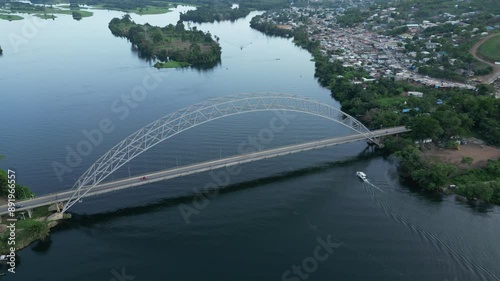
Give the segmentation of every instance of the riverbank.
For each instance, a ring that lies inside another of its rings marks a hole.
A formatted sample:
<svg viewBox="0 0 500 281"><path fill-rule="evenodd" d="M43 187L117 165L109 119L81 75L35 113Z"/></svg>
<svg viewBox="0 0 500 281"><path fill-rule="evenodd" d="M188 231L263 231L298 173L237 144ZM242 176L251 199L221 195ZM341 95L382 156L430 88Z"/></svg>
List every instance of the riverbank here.
<svg viewBox="0 0 500 281"><path fill-rule="evenodd" d="M51 206L46 206L24 211L14 211L0 217L0 254L7 254L11 252L10 249L14 247L16 251L26 247L38 240L46 239L49 235L50 229L56 226L60 221L72 217L68 214L62 214L57 211L63 206L57 206L54 204ZM17 179L15 171L9 170L8 171L0 170L0 205L5 205L9 202L14 202L16 209L23 206L19 202L26 199L35 197L28 187L21 185L16 182Z"/></svg>
<svg viewBox="0 0 500 281"><path fill-rule="evenodd" d="M12 21L23 20L24 18L18 15L10 14L0 14L0 19L5 20Z"/></svg>
<svg viewBox="0 0 500 281"><path fill-rule="evenodd" d="M282 29L275 24L263 23L258 18L253 20L252 28L270 35L288 37L293 33L294 43L306 49L314 56L315 66L315 75L321 85L330 89L334 98L341 103L342 110L350 115L355 116L369 128L378 128L398 126L407 126L413 131L397 138L387 138L384 150L388 154L393 154L398 156L401 175L412 180L415 186L429 192L435 192L460 182L460 188L453 191L465 196L471 200L479 198L487 202L500 204L500 173L496 168L498 158L493 155L482 155L487 164L485 168L475 169L471 167L458 171L456 163L450 163L445 161L431 160L423 156L424 144L430 141L452 150L459 147L458 143L468 136L477 136L492 145L500 145L500 102L491 95L488 87L478 87L477 91L453 88L444 90L397 80L390 77L372 78L362 67L346 66L336 60L330 60L331 52L323 50L318 42L310 37L310 31L303 27L291 31ZM466 162L471 161L466 157Z"/></svg>
<svg viewBox="0 0 500 281"><path fill-rule="evenodd" d="M248 16L250 12L249 8L242 7L238 7L234 8L232 5L225 3L221 3L217 4L200 6L195 10L188 11L180 14L180 21L191 21L197 23L218 22L227 20L234 21L241 18Z"/></svg>
<svg viewBox="0 0 500 281"><path fill-rule="evenodd" d="M17 217L17 221L13 222L7 220L8 216L2 216L0 222L0 254L9 254L12 246L18 251L29 246L33 243L40 240L44 240L48 238L50 234L50 230L59 224L63 220L71 218L71 214L62 214L57 212L55 205L48 207L46 206L33 209L31 219L27 211L16 212ZM14 237L14 239L10 241L9 237ZM12 223L14 224L15 228L11 227Z"/></svg>

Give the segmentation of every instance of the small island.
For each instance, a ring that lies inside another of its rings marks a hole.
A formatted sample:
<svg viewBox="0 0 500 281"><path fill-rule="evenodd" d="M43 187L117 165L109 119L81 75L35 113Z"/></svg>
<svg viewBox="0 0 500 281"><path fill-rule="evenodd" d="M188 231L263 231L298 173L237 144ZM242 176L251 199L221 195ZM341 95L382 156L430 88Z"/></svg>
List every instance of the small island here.
<svg viewBox="0 0 500 281"><path fill-rule="evenodd" d="M196 27L190 30L185 29L184 24L180 20L175 26L171 24L163 28L152 26L147 23L143 25L134 23L129 15L125 14L121 19L117 18L112 19L109 24L109 28L114 35L126 38L133 44L137 46L141 56L150 59L158 59L162 63L157 63L154 67L163 68L172 68L190 66L190 65L199 66L213 65L219 62L221 58L221 47L212 37L209 32L198 31Z"/></svg>
<svg viewBox="0 0 500 281"><path fill-rule="evenodd" d="M55 14L68 15L72 15L75 20L79 20L85 17L89 17L93 15L93 13L88 11L82 10L79 9L78 5L70 5L69 8L71 9L62 9L57 7L51 6L34 5L34 4L22 2L9 2L5 3L0 3L0 8L5 11L0 12L0 19L9 20L9 21L16 20L20 20L25 19L15 13L32 14L37 17L44 19L50 19L54 20L56 18Z"/></svg>
<svg viewBox="0 0 500 281"><path fill-rule="evenodd" d="M0 19L5 20L11 21L20 20L24 19L24 18L18 15L6 14L0 14Z"/></svg>
<svg viewBox="0 0 500 281"><path fill-rule="evenodd" d="M234 21L240 18L246 17L250 13L250 9L245 7L240 7L234 8L228 4L217 4L215 5L208 5L199 7L195 10L191 10L180 14L180 19L183 21L190 21L198 23L221 21L227 20Z"/></svg>

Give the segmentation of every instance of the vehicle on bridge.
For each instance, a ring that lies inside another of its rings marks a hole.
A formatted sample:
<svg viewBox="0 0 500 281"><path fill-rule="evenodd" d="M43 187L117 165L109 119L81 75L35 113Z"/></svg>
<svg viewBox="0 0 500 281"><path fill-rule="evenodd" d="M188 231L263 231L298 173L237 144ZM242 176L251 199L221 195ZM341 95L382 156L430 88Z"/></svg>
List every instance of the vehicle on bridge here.
<svg viewBox="0 0 500 281"><path fill-rule="evenodd" d="M146 180L148 179L146 178L148 177L144 176L139 179L143 181Z"/></svg>

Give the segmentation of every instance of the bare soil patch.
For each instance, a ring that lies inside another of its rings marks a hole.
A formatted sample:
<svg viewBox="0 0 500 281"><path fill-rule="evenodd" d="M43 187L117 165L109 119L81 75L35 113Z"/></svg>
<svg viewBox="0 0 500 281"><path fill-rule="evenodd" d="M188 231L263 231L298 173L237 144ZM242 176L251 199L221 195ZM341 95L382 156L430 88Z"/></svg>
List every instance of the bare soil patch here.
<svg viewBox="0 0 500 281"><path fill-rule="evenodd" d="M277 27L281 29L292 30L293 28L293 26L289 25L278 25Z"/></svg>
<svg viewBox="0 0 500 281"><path fill-rule="evenodd" d="M426 158L436 158L442 161L454 164L460 167L464 168L468 168L468 165L462 163L462 159L465 157L470 157L474 160L471 165L472 168L480 168L486 166L488 160L496 160L500 158L500 149L495 147L485 145L471 143L464 145L460 145L459 150L452 150L441 148L435 147L423 153Z"/></svg>

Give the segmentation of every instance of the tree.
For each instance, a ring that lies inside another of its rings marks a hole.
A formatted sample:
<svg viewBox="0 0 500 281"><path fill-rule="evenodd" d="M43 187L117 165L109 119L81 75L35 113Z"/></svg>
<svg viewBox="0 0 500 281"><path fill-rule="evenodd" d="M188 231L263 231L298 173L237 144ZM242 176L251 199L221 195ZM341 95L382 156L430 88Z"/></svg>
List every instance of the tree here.
<svg viewBox="0 0 500 281"><path fill-rule="evenodd" d="M72 13L73 19L77 20L81 20L82 18L82 14L78 12L74 11Z"/></svg>
<svg viewBox="0 0 500 281"><path fill-rule="evenodd" d="M1 170L0 171L0 196L7 196L8 194L8 185L7 174L5 171Z"/></svg>
<svg viewBox="0 0 500 281"><path fill-rule="evenodd" d="M487 202L491 201L493 197L493 189L491 188L489 183L482 183L481 182L472 184L466 186L465 192L465 196L470 199L478 198L483 200Z"/></svg>
<svg viewBox="0 0 500 281"><path fill-rule="evenodd" d="M439 123L435 119L428 115L419 115L411 119L409 126L410 129L412 129L412 135L415 140L419 140L422 145L424 140L429 138L431 139L435 139L444 132Z"/></svg>
<svg viewBox="0 0 500 281"><path fill-rule="evenodd" d="M163 36L161 31L159 30L155 30L154 34L153 35L153 41L156 43L158 43L162 41L163 40Z"/></svg>
<svg viewBox="0 0 500 281"><path fill-rule="evenodd" d="M470 167L473 162L473 158L469 157L463 157L461 163L464 164L465 164Z"/></svg>
<svg viewBox="0 0 500 281"><path fill-rule="evenodd" d="M469 130L469 128L464 128L459 115L455 111L449 110L438 110L433 114L433 118L435 118L443 129L443 136L448 139L454 136L461 136L464 132Z"/></svg>
<svg viewBox="0 0 500 281"><path fill-rule="evenodd" d="M477 87L477 91L478 95L490 95L494 93L495 93L495 88L491 85L485 84L481 84Z"/></svg>
<svg viewBox="0 0 500 281"><path fill-rule="evenodd" d="M16 200L21 200L28 199L34 197L34 194L26 187L22 185L16 183L15 188L15 196ZM9 193L8 176L6 172L2 170L0 170L0 196L6 197Z"/></svg>
<svg viewBox="0 0 500 281"><path fill-rule="evenodd" d="M411 176L419 185L425 189L430 191L434 191L445 185L448 182L449 178L455 174L457 170L455 166L450 164L444 163L434 163L429 166L425 166L422 168L411 172Z"/></svg>
<svg viewBox="0 0 500 281"><path fill-rule="evenodd" d="M46 239L49 235L50 231L48 226L47 223L40 221L30 221L29 225L27 226L25 230L28 236L32 237L38 240L42 240Z"/></svg>
<svg viewBox="0 0 500 281"><path fill-rule="evenodd" d="M177 23L175 28L177 32L180 32L185 30L185 25L184 27L183 21L179 20Z"/></svg>
<svg viewBox="0 0 500 281"><path fill-rule="evenodd" d="M132 20L130 15L129 14L125 14L124 16L123 14L122 20L126 23L132 23Z"/></svg>
<svg viewBox="0 0 500 281"><path fill-rule="evenodd" d="M22 200L29 199L34 197L34 193L30 191L28 187L18 184L16 184L15 191L16 200Z"/></svg>

